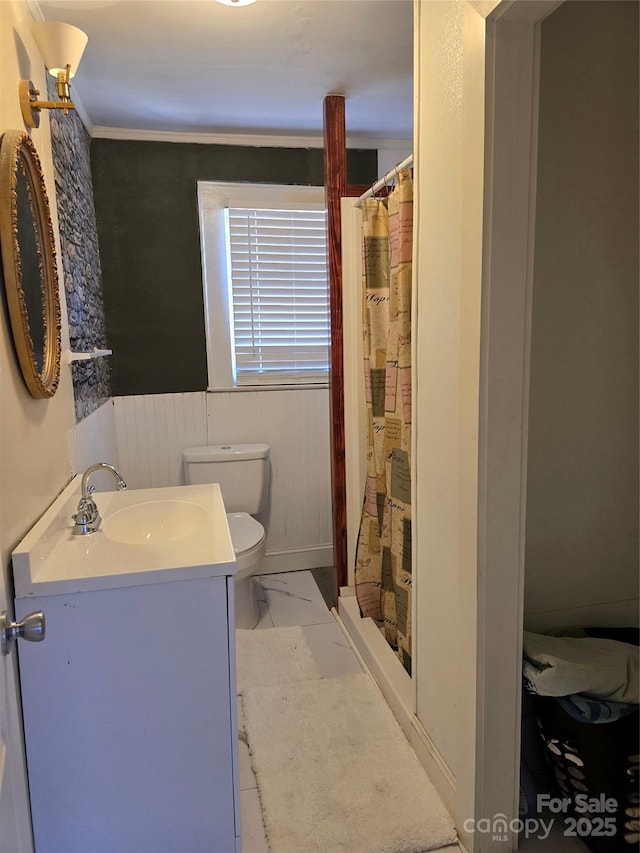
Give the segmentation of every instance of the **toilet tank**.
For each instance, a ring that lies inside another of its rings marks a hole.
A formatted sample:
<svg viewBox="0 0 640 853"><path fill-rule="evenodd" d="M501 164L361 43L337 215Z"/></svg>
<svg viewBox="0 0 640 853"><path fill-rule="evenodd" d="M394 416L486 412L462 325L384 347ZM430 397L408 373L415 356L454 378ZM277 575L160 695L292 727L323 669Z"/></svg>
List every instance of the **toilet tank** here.
<svg viewBox="0 0 640 853"><path fill-rule="evenodd" d="M269 487L269 446L265 444L227 444L223 445L194 446L183 449L183 458L186 484L216 483L220 484L226 512L246 512L252 515L259 513L265 509Z"/></svg>

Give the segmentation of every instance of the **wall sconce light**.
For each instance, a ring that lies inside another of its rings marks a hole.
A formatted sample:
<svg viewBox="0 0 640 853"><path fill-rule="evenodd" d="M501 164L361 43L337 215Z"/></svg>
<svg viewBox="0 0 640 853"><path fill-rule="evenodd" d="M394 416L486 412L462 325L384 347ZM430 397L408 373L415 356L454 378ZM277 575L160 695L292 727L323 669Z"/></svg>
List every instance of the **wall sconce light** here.
<svg viewBox="0 0 640 853"><path fill-rule="evenodd" d="M232 6L243 6L250 5L258 1L256 0L216 0L223 5Z"/></svg>
<svg viewBox="0 0 640 853"><path fill-rule="evenodd" d="M29 80L19 80L19 99L24 122L27 127L35 128L39 126L41 109L62 109L64 114L75 108L70 96L70 81L76 71L88 41L87 35L77 27L64 23L48 21L34 23L32 30L36 42L49 73L56 78L58 101L41 101L37 99L40 93Z"/></svg>

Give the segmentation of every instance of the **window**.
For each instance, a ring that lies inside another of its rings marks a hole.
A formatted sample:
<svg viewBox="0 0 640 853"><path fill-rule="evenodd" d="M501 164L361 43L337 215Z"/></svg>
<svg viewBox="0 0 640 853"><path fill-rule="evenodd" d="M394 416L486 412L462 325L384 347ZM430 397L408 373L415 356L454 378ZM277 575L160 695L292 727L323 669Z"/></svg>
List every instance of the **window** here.
<svg viewBox="0 0 640 853"><path fill-rule="evenodd" d="M210 388L328 384L329 324L326 249L326 221L323 189L291 186L203 183L198 184L207 329L207 350Z"/></svg>

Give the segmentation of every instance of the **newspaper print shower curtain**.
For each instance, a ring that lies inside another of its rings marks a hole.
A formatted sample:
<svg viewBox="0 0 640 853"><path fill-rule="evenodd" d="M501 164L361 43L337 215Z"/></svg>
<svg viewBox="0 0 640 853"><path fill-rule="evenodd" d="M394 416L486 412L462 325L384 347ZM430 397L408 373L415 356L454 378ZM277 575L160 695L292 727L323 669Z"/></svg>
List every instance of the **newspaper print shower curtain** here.
<svg viewBox="0 0 640 853"><path fill-rule="evenodd" d="M356 555L355 580L357 598L362 615L383 623L386 639L397 653L407 671L411 672L411 440L411 316L413 191L411 173L401 169L397 185L387 199L365 199L362 206L363 298L363 331L365 383L368 418L367 474L363 509Z"/></svg>

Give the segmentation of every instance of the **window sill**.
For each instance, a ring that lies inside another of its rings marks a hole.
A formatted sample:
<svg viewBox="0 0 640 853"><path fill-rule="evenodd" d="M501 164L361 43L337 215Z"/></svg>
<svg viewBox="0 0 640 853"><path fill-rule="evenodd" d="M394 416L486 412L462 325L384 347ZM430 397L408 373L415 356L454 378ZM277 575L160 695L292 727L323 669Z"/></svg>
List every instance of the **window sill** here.
<svg viewBox="0 0 640 853"><path fill-rule="evenodd" d="M314 390L327 390L329 387L329 382L320 384L312 384L280 385L276 384L270 385L254 385L256 386L247 385L227 387L207 387L207 393L223 393L236 392L240 393L253 392L276 391L291 391Z"/></svg>

